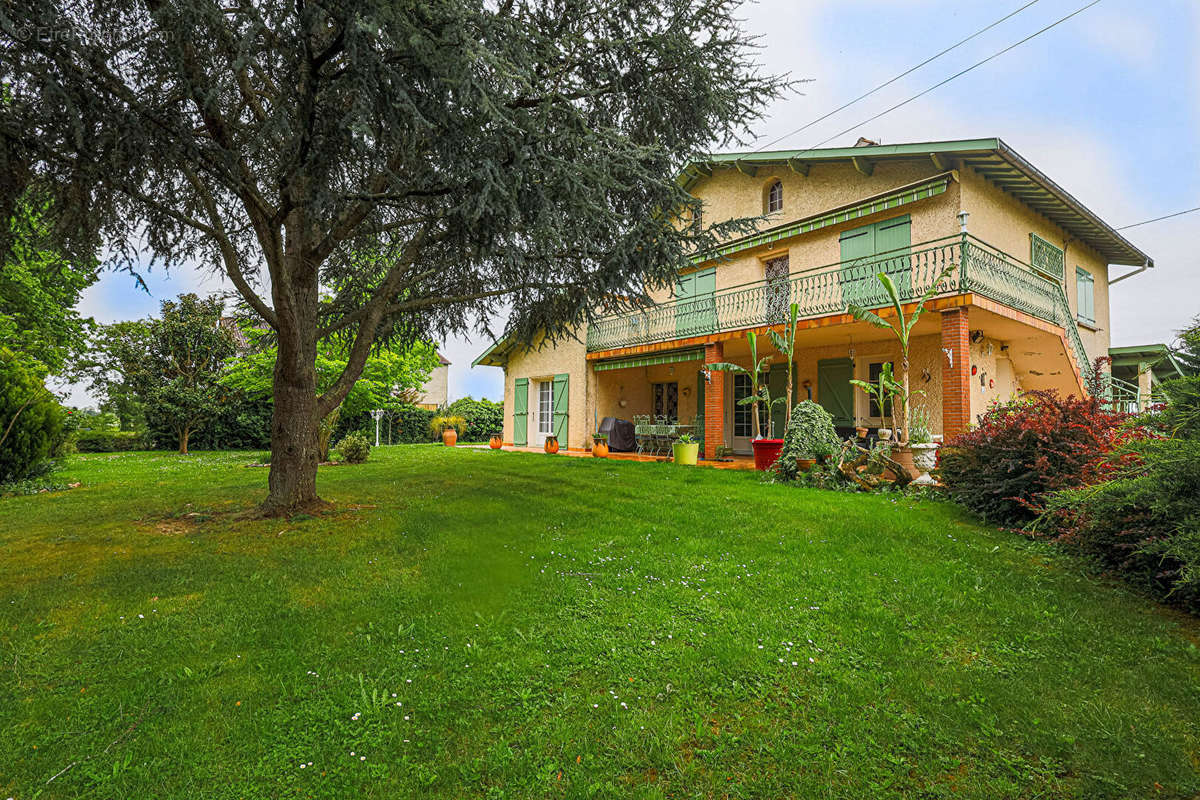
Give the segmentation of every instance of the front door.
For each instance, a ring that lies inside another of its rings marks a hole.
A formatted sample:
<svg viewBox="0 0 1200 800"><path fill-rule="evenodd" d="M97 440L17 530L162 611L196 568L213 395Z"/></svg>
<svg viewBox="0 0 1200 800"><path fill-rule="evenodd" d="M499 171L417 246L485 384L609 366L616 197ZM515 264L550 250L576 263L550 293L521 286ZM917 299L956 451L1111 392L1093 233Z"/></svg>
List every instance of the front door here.
<svg viewBox="0 0 1200 800"><path fill-rule="evenodd" d="M848 357L838 359L823 359L818 362L817 401L833 418L833 424L838 427L851 427L855 425L853 398L853 387L850 381L853 377L853 361Z"/></svg>
<svg viewBox="0 0 1200 800"><path fill-rule="evenodd" d="M546 438L553 432L553 380L538 381L537 436L534 446L544 446Z"/></svg>

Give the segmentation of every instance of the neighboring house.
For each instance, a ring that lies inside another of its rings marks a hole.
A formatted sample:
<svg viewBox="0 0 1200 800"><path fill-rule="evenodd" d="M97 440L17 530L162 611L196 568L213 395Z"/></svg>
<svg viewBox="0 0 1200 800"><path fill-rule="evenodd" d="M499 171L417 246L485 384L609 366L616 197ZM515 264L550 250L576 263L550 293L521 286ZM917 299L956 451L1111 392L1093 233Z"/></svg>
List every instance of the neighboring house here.
<svg viewBox="0 0 1200 800"><path fill-rule="evenodd" d="M420 395L415 402L417 406L425 409L434 410L444 407L448 404L448 371L451 363L438 352L439 366L433 369L427 382L422 388Z"/></svg>
<svg viewBox="0 0 1200 800"><path fill-rule="evenodd" d="M1111 359L1111 393L1114 403L1123 410L1135 411L1145 407L1157 397L1156 386L1166 380L1184 376L1184 371L1164 343L1134 346L1112 347L1108 353Z"/></svg>
<svg viewBox="0 0 1200 800"><path fill-rule="evenodd" d="M990 404L1024 390L1049 389L1081 395L1092 358L1109 353L1109 265L1150 268L1150 258L999 139L939 142L715 155L685 168L680 180L702 203L705 222L768 214L758 233L729 241L697 260L673 290L653 293L654 306L639 312L599 316L577 340L563 339L549 346L500 341L474 362L505 368L505 443L536 446L552 431L571 449L586 448L595 419L652 414L699 422L707 458L720 446L750 452L751 411L737 402L750 393L746 377L703 369L711 361L750 362L744 332L780 324L794 301L802 318L795 349L795 396L821 403L845 432L855 425L884 426L879 409L848 381L872 378L899 354L892 333L855 320L845 311L848 300L879 309L888 305L875 274L888 273L911 307L947 265L955 268L915 328L910 357L914 403L928 412L933 432L949 436L966 429ZM786 364L768 344L775 359L766 377L774 397L785 391ZM772 419L776 433L782 431L783 408Z"/></svg>

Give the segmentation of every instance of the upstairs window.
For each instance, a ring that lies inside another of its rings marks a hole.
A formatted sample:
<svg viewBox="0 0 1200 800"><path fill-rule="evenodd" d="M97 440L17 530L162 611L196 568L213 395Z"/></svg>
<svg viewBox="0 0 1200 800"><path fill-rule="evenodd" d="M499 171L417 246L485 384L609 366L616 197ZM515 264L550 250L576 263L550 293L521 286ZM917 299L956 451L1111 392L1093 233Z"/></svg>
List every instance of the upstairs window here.
<svg viewBox="0 0 1200 800"><path fill-rule="evenodd" d="M1076 270L1077 316L1078 320L1088 325L1095 326L1094 283L1094 278L1091 273L1077 266Z"/></svg>
<svg viewBox="0 0 1200 800"><path fill-rule="evenodd" d="M781 180L776 179L770 183L767 189L765 206L765 210L767 214L781 212L783 209L783 192Z"/></svg>

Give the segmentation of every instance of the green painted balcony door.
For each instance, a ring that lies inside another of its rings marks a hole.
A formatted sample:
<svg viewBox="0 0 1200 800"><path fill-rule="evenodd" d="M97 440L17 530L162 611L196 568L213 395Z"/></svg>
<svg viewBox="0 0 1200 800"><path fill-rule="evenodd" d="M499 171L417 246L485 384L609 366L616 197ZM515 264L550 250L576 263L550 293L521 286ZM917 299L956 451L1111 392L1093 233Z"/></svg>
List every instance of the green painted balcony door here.
<svg viewBox="0 0 1200 800"><path fill-rule="evenodd" d="M881 271L889 275L902 299L912 298L911 268L909 254L911 243L911 220L908 214L842 232L840 239L842 267L839 272L843 303L854 303L868 307L876 307L888 304L891 300L875 276Z"/></svg>
<svg viewBox="0 0 1200 800"><path fill-rule="evenodd" d="M849 427L855 424L852 388L850 381L853 377L853 361L849 358L818 360L817 402L832 415L834 426Z"/></svg>
<svg viewBox="0 0 1200 800"><path fill-rule="evenodd" d="M715 291L715 267L681 275L676 288L676 307L675 320L676 336L681 338L706 334L714 332L716 328Z"/></svg>

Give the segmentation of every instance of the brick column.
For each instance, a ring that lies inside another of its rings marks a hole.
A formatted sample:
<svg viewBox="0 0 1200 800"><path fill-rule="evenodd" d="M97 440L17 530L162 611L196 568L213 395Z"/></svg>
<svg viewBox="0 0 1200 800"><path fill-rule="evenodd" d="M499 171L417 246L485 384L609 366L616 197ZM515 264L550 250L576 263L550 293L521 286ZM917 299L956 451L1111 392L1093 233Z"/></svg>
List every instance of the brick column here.
<svg viewBox="0 0 1200 800"><path fill-rule="evenodd" d="M705 387L704 428L704 457L710 459L716 458L716 449L724 445L725 399L725 384L723 372L711 371L709 383ZM705 345L705 364L723 361L723 344L719 342Z"/></svg>
<svg viewBox="0 0 1200 800"><path fill-rule="evenodd" d="M970 393L969 328L968 309L964 307L949 310L941 313L942 381L942 426L944 439L948 440L953 436L966 431L970 423Z"/></svg>

